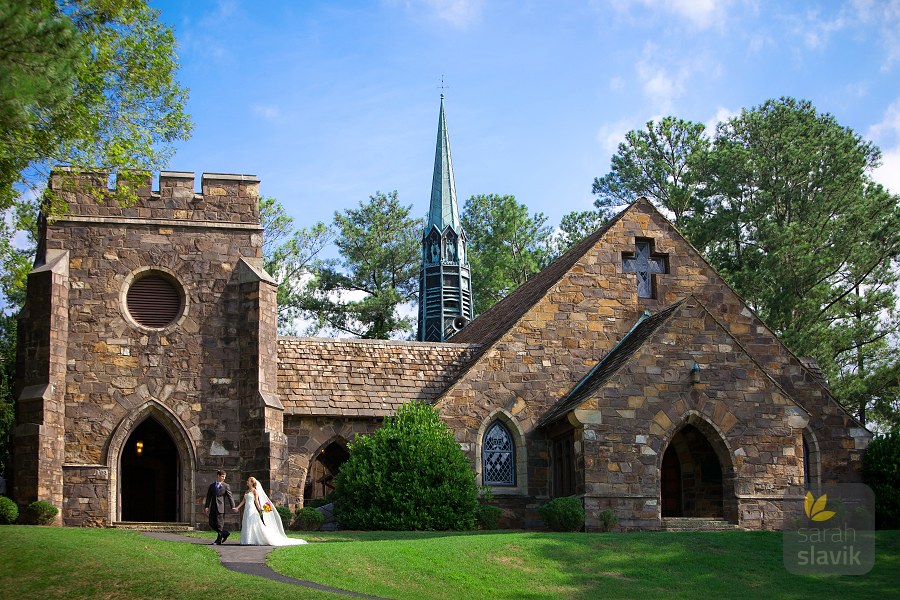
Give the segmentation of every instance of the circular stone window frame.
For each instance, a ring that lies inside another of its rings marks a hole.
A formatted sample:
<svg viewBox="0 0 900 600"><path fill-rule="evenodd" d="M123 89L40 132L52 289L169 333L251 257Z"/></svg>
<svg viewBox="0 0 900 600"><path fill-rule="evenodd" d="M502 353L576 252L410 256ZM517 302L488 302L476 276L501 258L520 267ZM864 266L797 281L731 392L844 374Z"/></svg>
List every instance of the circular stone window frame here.
<svg viewBox="0 0 900 600"><path fill-rule="evenodd" d="M143 332L163 333L173 330L181 325L187 317L189 313L190 302L184 286L177 275L173 271L161 266L146 266L134 270L125 278L119 294L120 307L125 320L129 325ZM147 276L152 273L160 275L171 283L178 293L181 301L178 317L168 324L162 327L152 327L139 323L132 315L128 307L127 295L135 281Z"/></svg>

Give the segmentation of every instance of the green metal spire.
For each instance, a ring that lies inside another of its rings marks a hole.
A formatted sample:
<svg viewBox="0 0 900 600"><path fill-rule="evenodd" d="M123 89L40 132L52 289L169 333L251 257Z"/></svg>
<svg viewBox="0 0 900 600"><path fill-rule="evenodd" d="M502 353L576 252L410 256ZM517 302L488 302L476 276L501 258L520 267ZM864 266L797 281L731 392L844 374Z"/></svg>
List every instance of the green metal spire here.
<svg viewBox="0 0 900 600"><path fill-rule="evenodd" d="M441 93L441 100L430 205L428 221L426 225L426 234L433 226L437 228L439 232L443 232L447 226L451 226L455 232L459 233L461 229L458 205L450 151L449 135L446 123L444 104L444 95Z"/></svg>
<svg viewBox="0 0 900 600"><path fill-rule="evenodd" d="M422 267L420 273L419 298L419 325L417 338L421 341L443 342L466 325L473 317L473 309L470 271L467 254L467 240L460 221L444 107L444 97L442 93L441 100L432 188L428 220L422 239Z"/></svg>

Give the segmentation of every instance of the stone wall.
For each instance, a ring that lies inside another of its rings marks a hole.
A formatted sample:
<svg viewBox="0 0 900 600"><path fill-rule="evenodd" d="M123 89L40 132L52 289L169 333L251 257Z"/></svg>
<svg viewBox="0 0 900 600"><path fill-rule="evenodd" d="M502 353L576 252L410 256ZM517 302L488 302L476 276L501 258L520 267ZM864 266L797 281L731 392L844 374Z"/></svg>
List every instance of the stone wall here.
<svg viewBox="0 0 900 600"><path fill-rule="evenodd" d="M241 418L275 397L274 293L261 281L261 230L258 219L258 178L244 175L203 175L203 194L193 193L193 174L162 173L159 192L149 190L149 180L137 188L138 197L125 206L106 196L106 175L68 172L54 171L50 184L69 208L66 214L51 219L46 229L46 254L68 252L67 325L51 328L66 339L58 346L64 354L65 444L60 433L53 437L64 458L57 473L73 479L65 482L66 500L54 503L63 507L63 522L74 524L99 524L117 519L120 509L118 458L130 431L145 417L155 417L172 435L181 454L184 496L178 517L189 522L201 521L206 485L219 467L240 475L245 468L241 444L255 443L269 434L242 429ZM125 295L132 280L148 269L160 271L175 280L183 292L183 312L172 325L151 329L135 322L125 307ZM255 426L270 428L278 447L279 416L266 414ZM28 293L45 299L48 293L35 285ZM36 342L25 341L19 352L32 353ZM256 332L252 343L241 344L250 330ZM265 314L267 320L261 324L253 322ZM286 448L279 457L286 462Z"/></svg>
<svg viewBox="0 0 900 600"><path fill-rule="evenodd" d="M494 338L491 328L484 328L484 340L463 331L458 339L483 345L483 354L436 402L446 423L457 432L459 442L470 448L473 461L479 427L496 410L516 411L516 422L527 437L534 431L541 416L571 390L627 333L646 309L656 312L694 294L758 364L751 377L763 381L770 375L783 391L780 395L794 399L810 417L808 427L815 435L822 454L822 480L856 480L868 434L829 396L826 388L809 373L710 266L648 202L641 200L629 208L544 292L532 302L526 288L506 299L511 306L525 297L528 303L517 309L509 329ZM636 237L654 239L655 250L668 256L669 273L656 275L656 298L638 298L635 275L622 272L623 255L634 253ZM529 454L529 494L537 498L549 496L549 475L538 454ZM637 523L645 516L650 520L658 519L658 508L638 499L616 500L629 505ZM696 356L707 373L720 369L712 354L703 350ZM780 432L762 447L782 445L792 451L795 443ZM630 423L631 435L649 435L649 423ZM658 381L668 376L661 365L653 377ZM654 398L656 391L639 389L635 394ZM677 372L686 378L691 365L680 365ZM585 461L594 451L585 439ZM646 490L648 503L658 498ZM685 415L671 415L679 423ZM755 420L775 418L764 414ZM601 463L605 454L596 454Z"/></svg>

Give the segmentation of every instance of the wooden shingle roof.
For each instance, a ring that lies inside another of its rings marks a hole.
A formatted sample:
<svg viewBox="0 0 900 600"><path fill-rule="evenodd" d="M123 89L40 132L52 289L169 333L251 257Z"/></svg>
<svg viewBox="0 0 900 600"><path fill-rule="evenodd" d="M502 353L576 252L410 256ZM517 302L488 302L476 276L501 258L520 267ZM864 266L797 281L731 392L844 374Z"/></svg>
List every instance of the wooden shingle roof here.
<svg viewBox="0 0 900 600"><path fill-rule="evenodd" d="M308 338L286 338L278 339L278 393L287 414L380 417L393 414L400 405L412 401L432 402L469 362L477 349L476 345L376 340Z"/></svg>

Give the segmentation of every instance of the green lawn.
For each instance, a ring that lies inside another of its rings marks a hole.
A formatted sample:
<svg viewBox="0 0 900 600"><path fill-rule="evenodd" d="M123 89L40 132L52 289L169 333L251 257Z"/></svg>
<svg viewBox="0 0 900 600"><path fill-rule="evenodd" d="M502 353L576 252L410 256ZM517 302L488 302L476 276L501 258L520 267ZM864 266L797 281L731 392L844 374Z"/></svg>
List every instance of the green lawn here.
<svg viewBox="0 0 900 600"><path fill-rule="evenodd" d="M466 534L369 532L342 532L305 534L311 545L276 549L269 556L269 565L283 574L331 586L391 598L669 598L673 597L847 599L900 597L900 531L878 533L876 567L866 576L799 577L789 574L782 565L780 532L562 534L527 532L497 532ZM15 598L77 597L108 598L200 598L215 593L231 597L275 598L280 597L307 598L333 596L233 573L219 566L217 553L207 546L158 541L127 531L9 526L0 527L0 590Z"/></svg>

